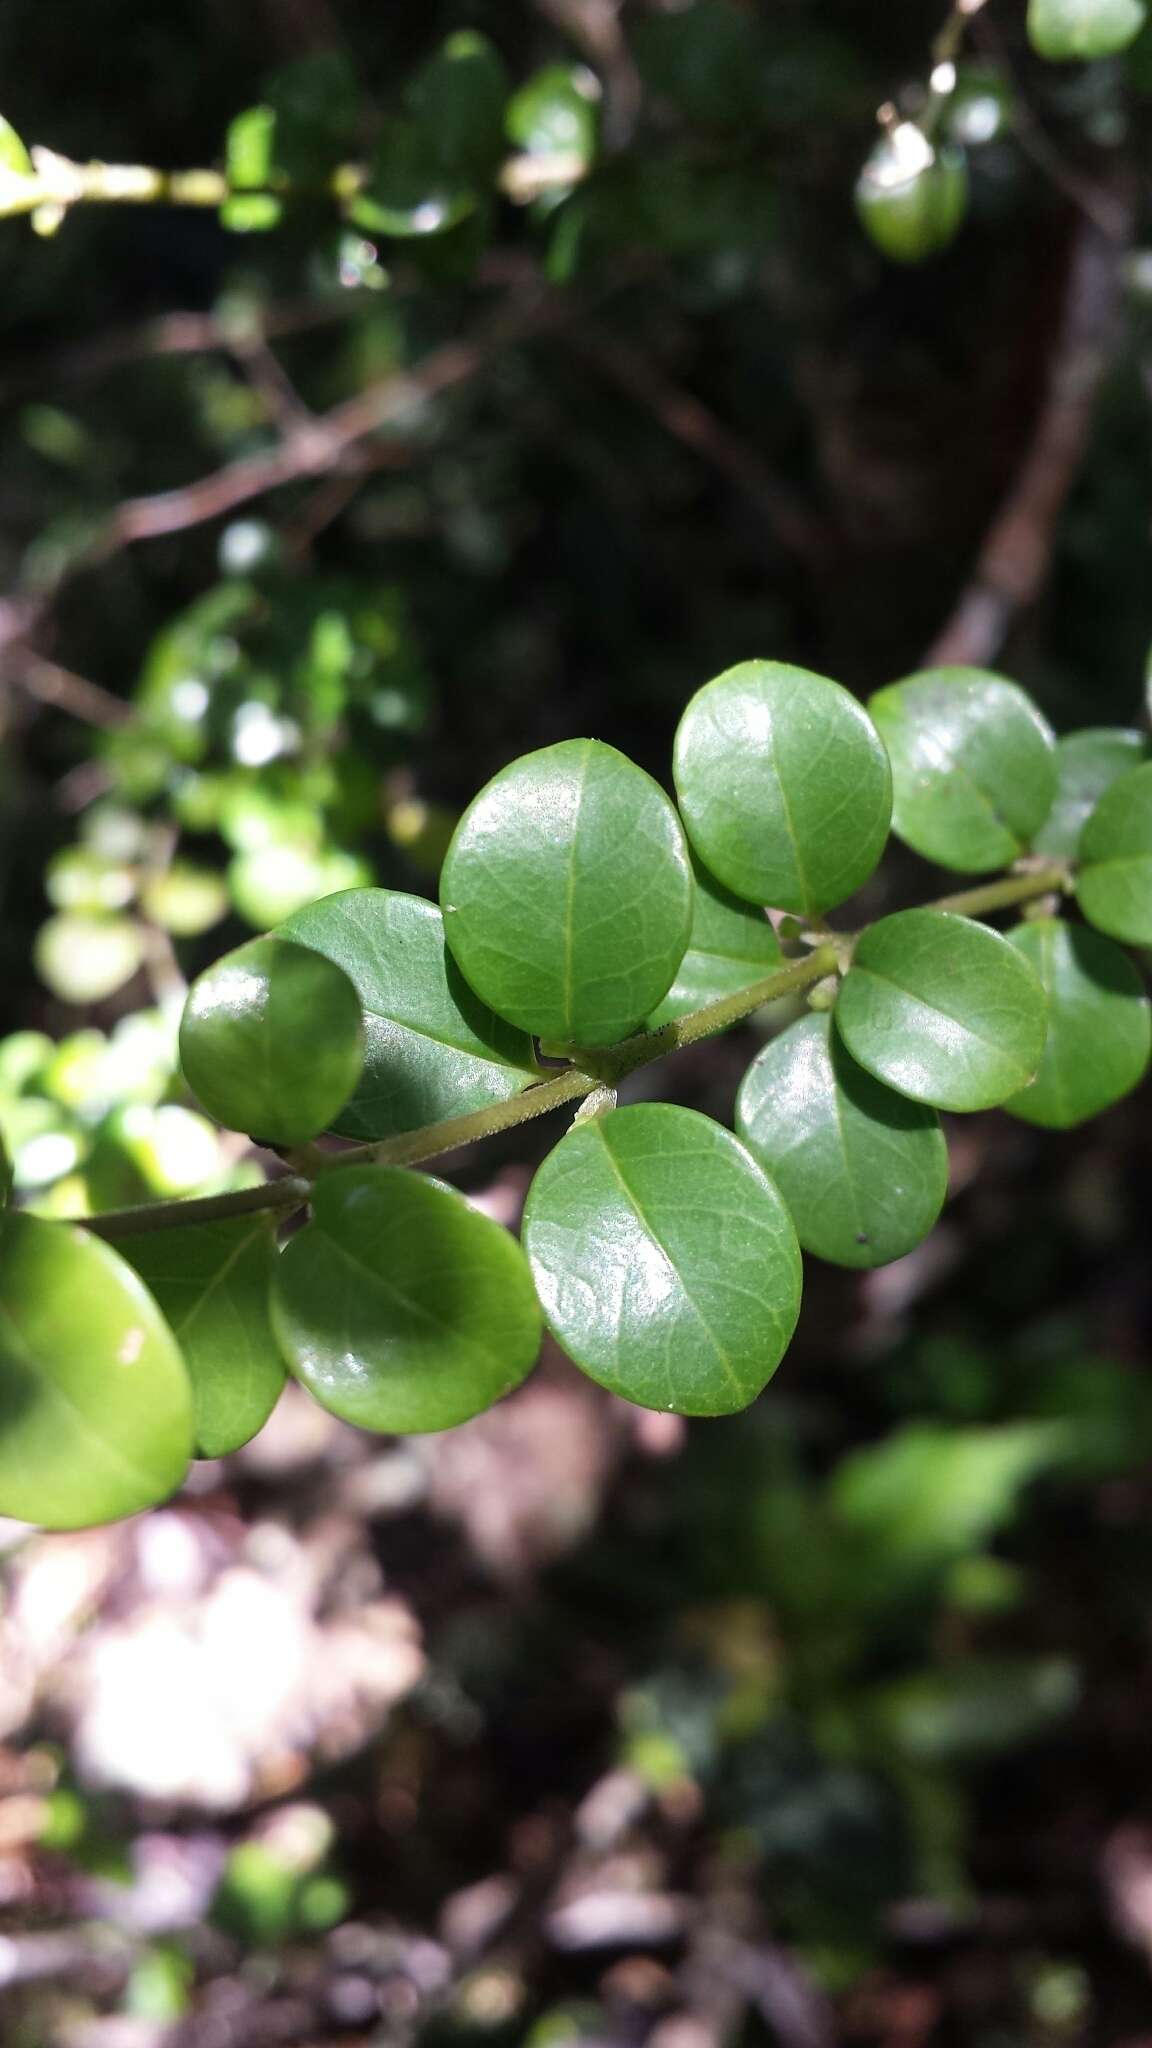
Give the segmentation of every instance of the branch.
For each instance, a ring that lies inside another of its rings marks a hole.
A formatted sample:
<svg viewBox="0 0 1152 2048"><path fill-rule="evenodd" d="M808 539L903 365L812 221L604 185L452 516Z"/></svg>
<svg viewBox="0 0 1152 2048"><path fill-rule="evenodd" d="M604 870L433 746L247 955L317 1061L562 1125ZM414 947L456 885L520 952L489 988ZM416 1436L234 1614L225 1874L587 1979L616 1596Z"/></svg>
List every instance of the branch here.
<svg viewBox="0 0 1152 2048"><path fill-rule="evenodd" d="M1015 618L1037 598L1046 578L1061 515L1080 468L1091 431L1096 396L1112 356L1121 301L1122 267L1127 236L1120 242L1091 219L1082 222L1071 259L1062 324L1036 429L1016 481L987 535L969 585L925 659L925 666L988 666L996 660Z"/></svg>
<svg viewBox="0 0 1152 2048"><path fill-rule="evenodd" d="M133 722L134 714L131 706L102 687L17 643L0 650L0 685L17 688L40 703L66 712L85 723L104 729L116 729Z"/></svg>

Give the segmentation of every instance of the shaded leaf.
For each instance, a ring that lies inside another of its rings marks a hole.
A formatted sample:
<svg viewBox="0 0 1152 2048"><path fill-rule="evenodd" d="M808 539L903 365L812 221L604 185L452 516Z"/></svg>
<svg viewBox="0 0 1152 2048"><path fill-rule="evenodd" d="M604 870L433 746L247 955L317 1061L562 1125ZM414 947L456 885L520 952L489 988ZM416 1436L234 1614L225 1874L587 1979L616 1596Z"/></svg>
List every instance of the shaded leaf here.
<svg viewBox="0 0 1152 2048"><path fill-rule="evenodd" d="M1077 882L1077 897L1083 912L1094 926L1115 938L1139 945L1152 944L1152 761L1119 777L1106 791L1082 831L1079 851L1082 864Z"/></svg>
<svg viewBox="0 0 1152 2048"><path fill-rule="evenodd" d="M778 940L765 914L726 890L693 856L694 886L692 920L688 947L669 992L647 1020L648 1028L655 1029L720 997L736 993L783 964Z"/></svg>
<svg viewBox="0 0 1152 2048"><path fill-rule="evenodd" d="M1071 733L1056 743L1057 791L1050 813L1031 843L1037 852L1071 860L1077 856L1082 829L1104 793L1120 776L1148 759L1149 745L1146 736L1139 731L1120 728L1089 728Z"/></svg>
<svg viewBox="0 0 1152 2048"><path fill-rule="evenodd" d="M1048 917L1024 923L1006 936L1035 969L1048 997L1049 1026L1043 1058L1034 1081L1003 1106L1028 1123L1064 1130L1085 1121L1131 1092L1145 1075L1152 1052L1152 1014L1142 980L1124 951L1092 929Z"/></svg>
<svg viewBox="0 0 1152 2048"><path fill-rule="evenodd" d="M330 1124L357 1085L363 1064L364 1034L359 998L349 978L336 964L306 946L273 937L252 941L222 958L191 985L180 1026L180 1057L185 1077L204 1107L224 1125L262 1140L289 1145L305 1142Z"/></svg>

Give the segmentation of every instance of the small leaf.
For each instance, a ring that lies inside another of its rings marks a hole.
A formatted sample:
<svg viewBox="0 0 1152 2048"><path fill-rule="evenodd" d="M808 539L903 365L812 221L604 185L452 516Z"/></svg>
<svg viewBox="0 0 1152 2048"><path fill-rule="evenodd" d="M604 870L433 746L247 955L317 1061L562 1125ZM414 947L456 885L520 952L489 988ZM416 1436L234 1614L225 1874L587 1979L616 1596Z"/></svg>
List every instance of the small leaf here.
<svg viewBox="0 0 1152 2048"><path fill-rule="evenodd" d="M363 1060L363 1028L359 998L346 973L319 953L277 937L252 941L221 959L191 986L180 1026L180 1058L187 1082L209 1113L226 1126L267 1142L291 1145L306 1142L329 1125L358 1084Z"/></svg>
<svg viewBox="0 0 1152 2048"><path fill-rule="evenodd" d="M1090 923L1111 936L1138 945L1152 945L1152 761L1119 777L1107 790L1082 830L1079 851L1082 864L1077 883L1077 898Z"/></svg>
<svg viewBox="0 0 1152 2048"><path fill-rule="evenodd" d="M1035 970L1000 934L960 916L934 910L913 910L886 917L863 932L835 1009L836 1024L852 1056L875 1077L914 1100L959 1112L993 1107L1026 1086L1039 1067L1046 1039L1046 999Z"/></svg>
<svg viewBox="0 0 1152 2048"><path fill-rule="evenodd" d="M600 87L593 74L583 66L551 65L535 73L515 92L506 109L505 129L509 139L524 152L534 156L571 158L575 164L587 165L596 152Z"/></svg>
<svg viewBox="0 0 1152 2048"><path fill-rule="evenodd" d="M468 987L446 948L442 916L434 904L400 893L368 888L340 893L297 913L281 929L281 936L298 940L334 962L349 976L360 998L365 1024L365 1058L361 1080L330 1126L344 1137L377 1140L506 1100L537 1079L530 1040L491 1012Z"/></svg>
<svg viewBox="0 0 1152 2048"><path fill-rule="evenodd" d="M653 1030L721 997L738 992L769 973L783 962L778 940L764 913L731 894L693 857L694 885L692 923L688 947L669 992L647 1020L647 1028Z"/></svg>
<svg viewBox="0 0 1152 2048"><path fill-rule="evenodd" d="M34 167L26 146L12 125L4 118L0 116L0 174L9 174L21 179L32 179L35 175ZM3 201L0 197L0 212L3 212Z"/></svg>
<svg viewBox="0 0 1152 2048"><path fill-rule="evenodd" d="M931 1423L909 1423L876 1442L848 1454L837 1467L830 1484L829 1500L836 1516L860 1550L887 1574L937 1570L953 1557L969 1554L1012 1516L1023 1487L1061 1458L1068 1432L1060 1422L1027 1422L989 1427L959 1428Z"/></svg>
<svg viewBox="0 0 1152 2048"><path fill-rule="evenodd" d="M136 1513L166 1498L181 1483L191 1451L192 1411L189 1383L174 1337L142 1281L112 1248L78 1228L9 1213L0 1227L0 1513L55 1529L79 1528Z"/></svg>
<svg viewBox="0 0 1152 2048"><path fill-rule="evenodd" d="M452 1427L487 1409L524 1379L537 1358L541 1328L540 1312L523 1254L514 1238L443 1183L399 1169L369 1167L334 1170L315 1187L312 1222L292 1238L277 1263L272 1296L273 1323L291 1371L327 1410L360 1427L381 1432L429 1432Z"/></svg>
<svg viewBox="0 0 1152 2048"><path fill-rule="evenodd" d="M154 1107L144 1102L118 1104L99 1126L84 1173L93 1203L97 1209L127 1206L152 1200L185 1196L221 1178L224 1166L216 1131L206 1119L176 1103Z"/></svg>
<svg viewBox="0 0 1152 2048"><path fill-rule="evenodd" d="M1045 918L1024 923L1007 935L1010 943L1032 964L1047 994L1049 1007L1049 1029L1043 1058L1034 1082L1004 1105L1011 1113L1031 1123L1055 1129L1068 1129L1092 1117L1132 1091L1144 1076L1152 1053L1152 1014L1140 977L1126 954L1108 939L1086 927L1070 925L1059 919Z"/></svg>
<svg viewBox="0 0 1152 2048"><path fill-rule="evenodd" d="M78 1005L102 1001L124 986L138 970L144 953L140 927L127 917L66 912L50 917L38 932L32 953L37 971L48 988L64 1001Z"/></svg>
<svg viewBox="0 0 1152 2048"><path fill-rule="evenodd" d="M123 1240L122 1251L152 1293L178 1340L192 1387L196 1455L206 1458L222 1457L246 1444L264 1425L285 1382L285 1366L270 1323L269 1293L276 1257L274 1224L267 1214L257 1214L205 1224L159 1230Z"/></svg>
<svg viewBox="0 0 1152 2048"><path fill-rule="evenodd" d="M1139 731L1120 728L1085 728L1058 741L1056 748L1057 791L1051 810L1042 828L1033 835L1032 845L1037 852L1063 859L1075 859L1084 825L1107 789L1122 775L1148 759L1149 749L1147 737Z"/></svg>
<svg viewBox="0 0 1152 2048"><path fill-rule="evenodd" d="M466 29L453 35L413 77L405 96L408 117L388 120L381 129L376 155L366 187L349 205L349 217L372 232L404 237L435 235L457 226L476 210L487 192L503 150L503 128L507 81L503 65L492 44L481 34Z"/></svg>
<svg viewBox="0 0 1152 2048"><path fill-rule="evenodd" d="M0 1131L0 1208L6 1207L11 1197L13 1178L12 1164L3 1133Z"/></svg>
<svg viewBox="0 0 1152 2048"><path fill-rule="evenodd" d="M930 1234L948 1193L948 1153L935 1111L892 1091L858 1066L835 1034L828 1015L813 1015L796 1023L762 1050L746 1074L737 1098L736 1129L750 1151L775 1181L791 1212L802 1248L822 1258L850 1268L873 1268L903 1256Z"/></svg>
<svg viewBox="0 0 1152 2048"><path fill-rule="evenodd" d="M370 874L365 861L338 848L317 848L273 842L241 850L229 865L227 881L235 909L245 921L260 931L279 924L308 906L334 894L361 886Z"/></svg>
<svg viewBox="0 0 1152 2048"><path fill-rule="evenodd" d="M776 663L751 660L728 671L696 693L680 721L675 748L675 780L690 839L705 864L732 891L747 900L813 917L844 900L868 879L883 852L891 816L891 778L885 750L867 714L845 689L808 671Z"/></svg>
<svg viewBox="0 0 1152 2048"><path fill-rule="evenodd" d="M855 196L857 215L877 249L896 263L917 264L942 251L956 238L967 212L968 176L964 151L954 143L934 145L914 122L902 122L880 140L858 179Z"/></svg>
<svg viewBox="0 0 1152 2048"><path fill-rule="evenodd" d="M1138 36L1148 15L1144 0L1029 0L1027 23L1031 44L1040 56L1057 61L1086 61L1112 55L1127 48Z"/></svg>
<svg viewBox="0 0 1152 2048"><path fill-rule="evenodd" d="M928 671L874 694L868 707L891 757L894 794L893 829L914 851L946 867L963 872L981 872L1004 866L1020 854L1047 817L1057 788L1053 735L1029 698L1015 685L981 669L947 668Z"/></svg>
<svg viewBox="0 0 1152 2048"><path fill-rule="evenodd" d="M637 1026L667 993L688 945L692 908L692 878L688 852L674 807L652 778L616 750L595 740L572 740L526 755L496 776L466 810L453 837L440 880L447 941L465 978L502 1017L547 1041L579 1047L612 1045Z"/></svg>
<svg viewBox="0 0 1152 2048"><path fill-rule="evenodd" d="M775 1370L794 1332L802 1285L801 1257L789 1213L774 1184L735 1137L698 1112L663 1104L638 1104L573 1127L537 1172L525 1211L524 1242L550 1329L575 1363L600 1384L642 1406L694 1416L735 1413L755 1399Z"/></svg>
<svg viewBox="0 0 1152 2048"><path fill-rule="evenodd" d="M148 918L176 937L198 936L222 920L228 910L228 891L223 879L216 871L182 862L175 863L148 878L141 891L141 906Z"/></svg>

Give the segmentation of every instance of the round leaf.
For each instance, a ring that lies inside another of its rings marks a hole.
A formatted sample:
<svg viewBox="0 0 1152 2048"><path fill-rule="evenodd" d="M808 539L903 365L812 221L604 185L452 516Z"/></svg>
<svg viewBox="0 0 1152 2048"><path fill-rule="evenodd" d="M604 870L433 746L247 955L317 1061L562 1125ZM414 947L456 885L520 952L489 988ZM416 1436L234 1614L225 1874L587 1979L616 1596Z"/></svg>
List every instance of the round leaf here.
<svg viewBox="0 0 1152 2048"><path fill-rule="evenodd" d="M575 166L586 164L594 155L597 137L600 88L593 75L582 66L553 65L534 73L516 92L506 108L505 129L510 140L526 153L537 156L571 158Z"/></svg>
<svg viewBox="0 0 1152 2048"><path fill-rule="evenodd" d="M63 913L49 918L37 934L33 954L36 970L49 989L64 1001L76 1004L96 1003L115 993L137 972L143 953L141 929L128 917Z"/></svg>
<svg viewBox="0 0 1152 2048"><path fill-rule="evenodd" d="M326 1409L359 1427L382 1432L431 1432L454 1426L487 1409L524 1379L538 1356L541 1316L523 1253L512 1236L443 1183L402 1170L367 1167L335 1170L315 1187L312 1222L291 1239L277 1264L272 1297L273 1323L291 1370Z"/></svg>
<svg viewBox="0 0 1152 2048"><path fill-rule="evenodd" d="M1046 1040L1046 1000L1036 972L1005 938L985 926L953 914L918 909L886 917L863 932L835 1010L836 1024L852 1056L874 1076L911 1099L955 1111L974 1111L995 1106L1025 1086L1038 1069Z"/></svg>
<svg viewBox="0 0 1152 2048"><path fill-rule="evenodd" d="M1091 923L1113 937L1140 945L1152 944L1152 761L1123 775L1109 787L1082 831L1079 850L1082 864L1077 885L1078 903Z"/></svg>
<svg viewBox="0 0 1152 2048"><path fill-rule="evenodd" d="M1121 728L1083 728L1058 741L1056 749L1057 791L1049 816L1031 841L1036 852L1064 859L1076 857L1084 825L1107 789L1121 776L1148 759L1148 741L1142 732Z"/></svg>
<svg viewBox="0 0 1152 2048"><path fill-rule="evenodd" d="M1027 23L1031 44L1040 56L1057 61L1080 61L1101 58L1123 50L1136 39L1148 15L1144 0L1029 0Z"/></svg>
<svg viewBox="0 0 1152 2048"><path fill-rule="evenodd" d="M356 988L365 1018L365 1059L359 1084L331 1125L340 1135L363 1140L381 1139L508 1099L536 1080L530 1041L487 1008L466 984L445 946L443 918L434 904L405 894L370 889L340 893L299 912L282 927L282 936L298 940L341 966Z"/></svg>
<svg viewBox="0 0 1152 2048"><path fill-rule="evenodd" d="M874 694L868 705L891 758L894 794L893 829L914 851L946 867L965 872L982 872L1003 866L1018 856L1047 818L1057 786L1053 734L1028 697L1017 686L981 669L946 668L926 672Z"/></svg>
<svg viewBox="0 0 1152 2048"><path fill-rule="evenodd" d="M572 1127L539 1170L528 1197L523 1239L550 1329L575 1363L600 1384L642 1406L694 1415L720 1415L742 1410L761 1392L787 1348L798 1318L802 1279L800 1253L791 1219L778 1190L736 1138L702 1114L669 1105L640 1103Z"/></svg>
<svg viewBox="0 0 1152 2048"><path fill-rule="evenodd" d="M864 709L840 686L802 669L753 660L728 671L696 693L680 722L675 744L675 780L689 835L706 866L742 899L814 917L852 894L872 873L884 848L891 818L891 779L886 753Z"/></svg>
<svg viewBox="0 0 1152 2048"><path fill-rule="evenodd" d="M191 1451L192 1407L189 1383L174 1337L142 1281L112 1248L76 1227L10 1214L0 1228L0 1513L55 1529L77 1528L130 1515L164 1499L181 1483Z"/></svg>
<svg viewBox="0 0 1152 2048"><path fill-rule="evenodd" d="M192 1387L196 1455L211 1458L227 1455L249 1441L268 1419L285 1381L285 1366L270 1323L269 1293L276 1256L274 1223L266 1213L198 1225L158 1230L125 1240L122 1251L149 1288L178 1340Z"/></svg>
<svg viewBox="0 0 1152 2048"><path fill-rule="evenodd" d="M688 947L670 991L647 1020L647 1028L655 1029L726 995L735 994L783 963L778 940L764 913L730 893L693 858L694 884L692 923Z"/></svg>
<svg viewBox="0 0 1152 2048"><path fill-rule="evenodd" d="M692 907L692 879L687 847L673 806L652 778L616 750L595 740L572 740L524 756L497 775L466 810L451 841L440 884L447 940L463 975L493 1009L529 1033L566 1045L595 1047L613 1044L637 1026L667 993L688 945Z"/></svg>
<svg viewBox="0 0 1152 2048"><path fill-rule="evenodd" d="M363 1030L359 998L347 975L336 964L306 947L273 937L250 942L220 960L192 985L180 1026L180 1057L187 1082L206 1109L224 1125L266 1141L290 1146L307 1141L329 1125L358 1083L363 1059Z"/></svg>
<svg viewBox="0 0 1152 2048"><path fill-rule="evenodd" d="M874 244L893 261L908 264L920 263L948 246L958 233L967 212L968 176L964 151L954 145L933 146L917 124L904 121L879 142L858 179L855 196L858 216Z"/></svg>
<svg viewBox="0 0 1152 2048"><path fill-rule="evenodd" d="M1063 1130L1085 1121L1128 1094L1143 1079L1152 1051L1152 1015L1141 979L1126 954L1100 933L1050 917L1023 923L1008 935L1009 941L1034 968L1049 998L1049 1030L1043 1058L1034 1082L1004 1105L1008 1110L1029 1123Z"/></svg>
<svg viewBox="0 0 1152 2048"><path fill-rule="evenodd" d="M893 1092L852 1060L826 1015L811 1015L795 1024L762 1050L744 1077L737 1100L736 1128L752 1154L774 1178L790 1210L803 1249L850 1269L877 1267L903 1256L923 1240L934 1226L947 1195L948 1153L935 1110Z"/></svg>

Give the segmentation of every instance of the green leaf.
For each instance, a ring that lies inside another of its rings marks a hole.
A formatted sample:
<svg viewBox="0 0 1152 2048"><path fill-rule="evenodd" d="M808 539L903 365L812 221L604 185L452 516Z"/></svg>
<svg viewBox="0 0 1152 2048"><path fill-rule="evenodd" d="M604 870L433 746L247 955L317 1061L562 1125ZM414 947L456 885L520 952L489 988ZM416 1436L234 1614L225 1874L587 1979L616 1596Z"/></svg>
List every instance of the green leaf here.
<svg viewBox="0 0 1152 2048"><path fill-rule="evenodd" d="M233 191L258 191L270 185L275 175L275 150L276 114L272 107L260 104L247 108L234 118L228 127L225 144L225 173Z"/></svg>
<svg viewBox="0 0 1152 2048"><path fill-rule="evenodd" d="M894 794L893 829L913 850L946 867L964 872L982 872L1004 866L1018 856L1049 815L1057 784L1053 735L1029 698L1015 684L973 667L931 670L874 694L868 707L891 757Z"/></svg>
<svg viewBox="0 0 1152 2048"><path fill-rule="evenodd" d="M147 879L141 891L141 906L148 918L176 937L198 936L222 920L228 910L228 891L223 879L216 871L178 861Z"/></svg>
<svg viewBox="0 0 1152 2048"><path fill-rule="evenodd" d="M1139 945L1152 944L1152 761L1119 777L1106 791L1082 831L1079 850L1082 863L1077 883L1077 897L1084 914L1094 926L1113 937Z"/></svg>
<svg viewBox="0 0 1152 2048"><path fill-rule="evenodd" d="M802 1279L799 1249L789 1212L775 1186L735 1137L698 1112L663 1104L638 1104L574 1126L537 1171L525 1211L524 1242L550 1329L575 1363L600 1384L642 1406L693 1415L724 1415L745 1408L761 1391L787 1349L798 1317Z"/></svg>
<svg viewBox="0 0 1152 2048"><path fill-rule="evenodd" d="M928 1236L943 1206L948 1187L948 1153L935 1111L892 1091L858 1066L838 1039L828 1015L813 1015L799 1021L763 1049L746 1074L737 1099L736 1128L748 1148L774 1180L789 1207L803 1249L849 1268L874 1268L901 1257Z"/></svg>
<svg viewBox="0 0 1152 2048"><path fill-rule="evenodd" d="M731 0L692 0L688 6L648 14L637 23L632 38L640 74L650 91L669 101L692 121L731 129L764 120L771 113L771 100L766 91L768 46L758 22Z"/></svg>
<svg viewBox="0 0 1152 2048"><path fill-rule="evenodd" d="M400 893L370 889L340 893L297 913L281 928L283 937L296 939L338 964L350 978L359 996L365 1022L365 1057L361 1080L330 1126L344 1137L378 1140L509 1099L537 1078L530 1041L487 1008L466 984L445 946L443 918L434 904Z"/></svg>
<svg viewBox="0 0 1152 2048"><path fill-rule="evenodd" d="M438 234L466 220L486 195L502 153L507 78L500 57L485 36L466 29L449 37L440 50L416 73L405 95L407 116L384 123L366 189L349 204L349 217L371 231L402 237Z"/></svg>
<svg viewBox="0 0 1152 2048"><path fill-rule="evenodd" d="M363 860L340 849L298 846L276 841L239 851L229 866L227 880L234 906L244 920L261 931L281 923L306 907L336 893L362 886L370 871Z"/></svg>
<svg viewBox="0 0 1152 2048"><path fill-rule="evenodd" d="M465 978L500 1015L544 1040L579 1047L612 1045L637 1026L666 995L687 948L692 914L692 877L687 847L673 806L652 778L616 750L596 740L569 740L525 756L498 774L465 811L452 839L440 880L447 941Z"/></svg>
<svg viewBox="0 0 1152 2048"><path fill-rule="evenodd" d="M973 1111L994 1106L1025 1087L1040 1066L1046 1034L1046 998L1034 969L1002 935L958 915L925 909L897 913L874 924L860 938L834 1012L838 1029L853 1057L873 1075L902 1094L945 1110Z"/></svg>
<svg viewBox="0 0 1152 2048"><path fill-rule="evenodd" d="M68 912L51 916L39 930L32 953L37 972L48 988L62 1000L77 1005L102 1001L124 986L138 970L143 956L143 942L140 927L129 918L115 915L90 915Z"/></svg>
<svg viewBox="0 0 1152 2048"><path fill-rule="evenodd" d="M547 157L571 157L575 163L586 165L594 156L597 142L600 87L593 74L583 66L551 65L535 73L515 92L506 109L505 128L509 140L528 155Z"/></svg>
<svg viewBox="0 0 1152 2048"><path fill-rule="evenodd" d="M968 174L964 151L954 144L932 145L917 124L902 122L880 140L858 178L855 194L857 214L874 245L892 261L915 265L940 252L954 240L964 222L968 200Z"/></svg>
<svg viewBox="0 0 1152 2048"><path fill-rule="evenodd" d="M1121 51L1136 39L1148 17L1144 0L1029 0L1027 23L1031 44L1040 56L1057 61L1082 61L1104 57Z"/></svg>
<svg viewBox="0 0 1152 2048"><path fill-rule="evenodd" d="M1049 1029L1043 1058L1034 1082L1004 1105L1010 1112L1029 1123L1065 1130L1085 1121L1131 1092L1145 1075L1152 1052L1152 1016L1141 978L1126 954L1110 940L1088 928L1050 917L1026 922L1007 935L1010 943L1032 964L1046 992L1049 1006Z"/></svg>
<svg viewBox="0 0 1152 2048"><path fill-rule="evenodd" d="M247 1443L267 1421L285 1381L285 1367L270 1321L269 1294L276 1259L274 1222L268 1214L259 1214L141 1234L123 1241L123 1255L139 1273L159 1305L179 1343L192 1386L196 1455L207 1458L222 1457Z"/></svg>
<svg viewBox="0 0 1152 2048"><path fill-rule="evenodd" d="M513 1237L445 1184L401 1169L367 1167L334 1170L315 1186L312 1222L291 1239L277 1264L272 1296L273 1323L291 1370L325 1409L363 1428L384 1432L428 1432L452 1427L487 1409L524 1379L537 1358L541 1331L540 1311L523 1254Z"/></svg>
<svg viewBox="0 0 1152 2048"><path fill-rule="evenodd" d="M681 720L675 742L675 780L691 842L709 869L741 898L812 917L843 901L869 878L882 854L891 818L891 780L886 753L866 712L843 688L810 672L778 663L751 660L726 672L694 695Z"/></svg>
<svg viewBox="0 0 1152 2048"><path fill-rule="evenodd" d="M0 1131L0 1208L7 1206L11 1196L13 1180L12 1164L3 1133Z"/></svg>
<svg viewBox="0 0 1152 2048"><path fill-rule="evenodd" d="M216 1131L206 1119L176 1103L156 1107L140 1102L117 1105L99 1126L84 1173L96 1209L127 1206L156 1199L186 1196L221 1177L224 1166Z"/></svg>
<svg viewBox="0 0 1152 2048"><path fill-rule="evenodd" d="M853 1452L837 1466L828 1494L838 1520L860 1546L866 1546L876 1564L886 1563L894 1570L937 1569L952 1558L971 1551L1011 1517L1023 1486L1060 1458L1066 1433L1060 1424L1030 1422L992 1427L960 1429L933 1424L910 1423L877 1443Z"/></svg>
<svg viewBox="0 0 1152 2048"><path fill-rule="evenodd" d="M857 1708L872 1737L919 1763L954 1764L993 1755L1035 1738L1072 1709L1079 1691L1076 1669L1067 1659L1011 1656L996 1658L967 1658L960 1664L927 1670L865 1692Z"/></svg>
<svg viewBox="0 0 1152 2048"><path fill-rule="evenodd" d="M0 117L0 196L6 180L4 173L19 179L33 178L35 173L28 150L17 132L5 118ZM0 197L0 213L4 211L2 195Z"/></svg>
<svg viewBox="0 0 1152 2048"><path fill-rule="evenodd" d="M1031 841L1036 852L1071 860L1077 855L1083 826L1107 789L1123 774L1147 760L1150 746L1143 732L1121 728L1088 728L1074 732L1056 743L1057 790L1053 805L1044 824Z"/></svg>
<svg viewBox="0 0 1152 2048"><path fill-rule="evenodd" d="M694 880L692 921L688 947L669 992L647 1019L647 1028L653 1030L720 997L737 993L783 963L778 940L764 913L730 893L692 856Z"/></svg>
<svg viewBox="0 0 1152 2048"><path fill-rule="evenodd" d="M180 1059L187 1082L209 1113L226 1126L264 1141L287 1145L302 1144L330 1125L357 1085L363 1062L363 1026L359 998L348 976L329 959L303 945L273 937L252 941L222 958L191 985L180 1027Z"/></svg>
<svg viewBox="0 0 1152 2048"><path fill-rule="evenodd" d="M0 1228L0 1513L55 1529L83 1527L133 1514L164 1499L180 1484L192 1451L192 1407L189 1383L174 1337L141 1280L112 1248L78 1228L10 1213Z"/></svg>

